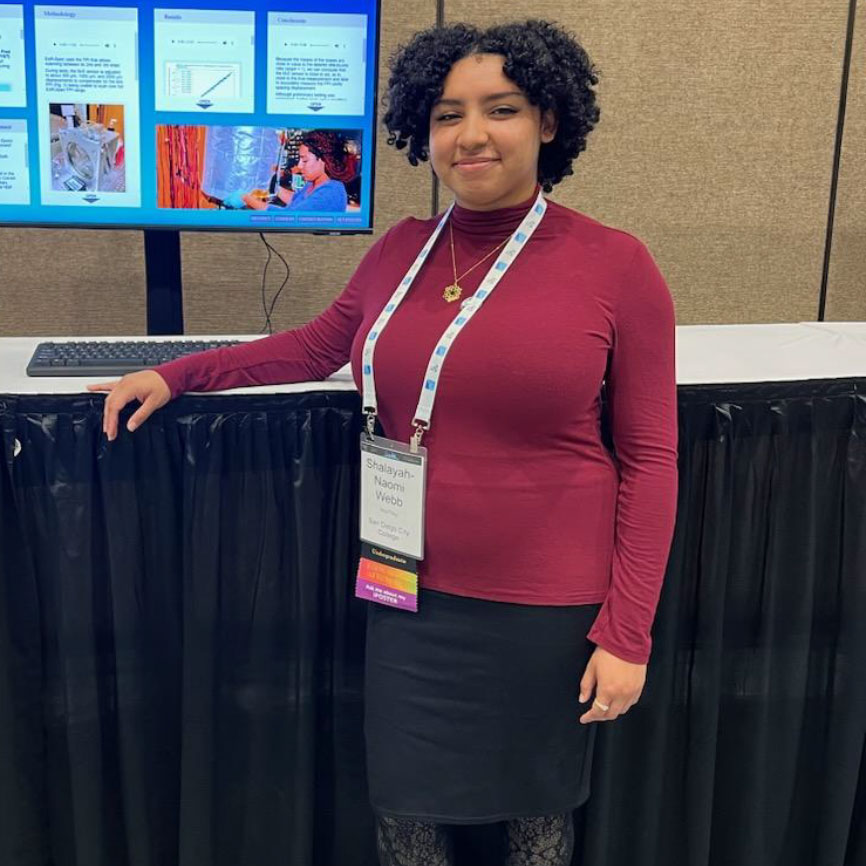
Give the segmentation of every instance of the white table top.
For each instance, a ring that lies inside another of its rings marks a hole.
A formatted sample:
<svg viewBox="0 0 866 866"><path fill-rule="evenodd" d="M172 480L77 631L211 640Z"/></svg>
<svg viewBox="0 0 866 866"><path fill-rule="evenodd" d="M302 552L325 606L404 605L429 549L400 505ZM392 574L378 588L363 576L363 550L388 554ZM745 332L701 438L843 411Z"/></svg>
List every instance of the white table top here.
<svg viewBox="0 0 866 866"><path fill-rule="evenodd" d="M676 333L677 381L680 385L866 377L866 322L802 322L787 324L749 324L677 326ZM0 394L68 394L85 392L85 386L105 377L28 377L24 370L38 342L80 339L101 339L94 337L16 337L0 339ZM292 393L320 390L355 390L348 365L325 381L232 389L240 393ZM254 339L258 336L214 335L188 339ZM172 340L178 337L106 337L113 340Z"/></svg>
<svg viewBox="0 0 866 866"><path fill-rule="evenodd" d="M167 341L185 339L177 336L125 337L28 337L0 338L0 394L71 394L85 392L88 384L103 381L111 381L112 377L98 376L66 377L28 377L25 371L30 358L38 343L78 340L156 341L163 340ZM348 364L326 381L310 382L270 386L254 386L213 393L243 393L248 394L293 393L330 390L355 390ZM250 340L259 339L261 335L217 335L199 336L185 337L191 340Z"/></svg>
<svg viewBox="0 0 866 866"><path fill-rule="evenodd" d="M683 385L866 377L866 322L801 322L786 324L745 324L678 326L676 347L677 361L677 383Z"/></svg>

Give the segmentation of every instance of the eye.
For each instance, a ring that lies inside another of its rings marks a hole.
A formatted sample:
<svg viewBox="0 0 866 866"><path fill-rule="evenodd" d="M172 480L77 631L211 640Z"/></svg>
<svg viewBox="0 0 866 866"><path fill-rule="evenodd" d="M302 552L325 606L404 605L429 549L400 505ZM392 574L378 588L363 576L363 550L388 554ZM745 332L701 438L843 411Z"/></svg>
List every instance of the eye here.
<svg viewBox="0 0 866 866"><path fill-rule="evenodd" d="M492 114L512 115L517 113L517 109L510 106L499 106L493 110Z"/></svg>
<svg viewBox="0 0 866 866"><path fill-rule="evenodd" d="M437 122L449 121L458 117L457 113L451 112L446 112L436 117Z"/></svg>

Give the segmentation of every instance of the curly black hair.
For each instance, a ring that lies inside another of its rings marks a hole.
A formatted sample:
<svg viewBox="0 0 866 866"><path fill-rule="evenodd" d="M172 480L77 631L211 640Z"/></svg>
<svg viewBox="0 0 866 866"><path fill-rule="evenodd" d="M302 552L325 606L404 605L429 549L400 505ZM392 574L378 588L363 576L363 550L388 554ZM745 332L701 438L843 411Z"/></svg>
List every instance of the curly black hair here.
<svg viewBox="0 0 866 866"><path fill-rule="evenodd" d="M407 45L400 47L390 59L390 70L383 122L389 132L387 143L399 149L407 148L408 161L414 165L429 158L429 119L433 104L442 94L445 79L454 63L470 54L491 53L504 55L503 71L542 112L552 109L559 124L553 141L541 145L538 168L538 180L545 192L573 172L572 163L586 147L587 136L598 122L600 113L592 86L598 83L598 73L584 49L570 33L548 21L529 18L525 21L496 25L484 30L462 23L433 27L416 34Z"/></svg>
<svg viewBox="0 0 866 866"><path fill-rule="evenodd" d="M346 170L346 140L341 134L332 130L311 130L304 133L300 139L300 143L304 145L319 159L324 160L326 171L329 177L344 181L350 180L354 173Z"/></svg>

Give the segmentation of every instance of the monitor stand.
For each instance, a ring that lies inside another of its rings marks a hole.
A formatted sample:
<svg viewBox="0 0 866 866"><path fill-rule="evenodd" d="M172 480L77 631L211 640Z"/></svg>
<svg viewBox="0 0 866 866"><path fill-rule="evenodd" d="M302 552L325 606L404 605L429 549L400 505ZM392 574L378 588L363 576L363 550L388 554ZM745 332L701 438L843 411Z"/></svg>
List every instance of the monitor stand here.
<svg viewBox="0 0 866 866"><path fill-rule="evenodd" d="M144 243L147 299L147 335L180 335L184 334L183 317L180 232L176 230L144 229Z"/></svg>

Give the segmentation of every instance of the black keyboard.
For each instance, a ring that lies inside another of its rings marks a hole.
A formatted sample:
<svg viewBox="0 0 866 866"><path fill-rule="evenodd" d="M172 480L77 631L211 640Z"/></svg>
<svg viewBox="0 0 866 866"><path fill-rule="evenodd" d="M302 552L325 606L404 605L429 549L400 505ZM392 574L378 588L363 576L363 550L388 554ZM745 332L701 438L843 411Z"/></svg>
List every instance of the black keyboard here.
<svg viewBox="0 0 866 866"><path fill-rule="evenodd" d="M100 341L45 342L38 344L26 369L27 375L32 377L41 376L115 376L156 366L179 357L214 348L238 344L238 340L115 341L99 340Z"/></svg>

